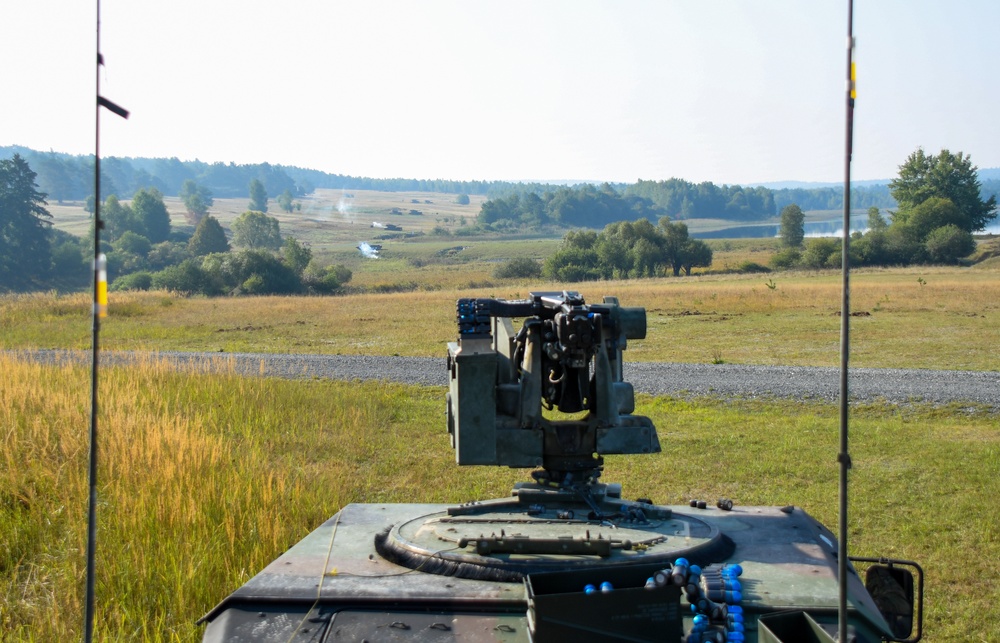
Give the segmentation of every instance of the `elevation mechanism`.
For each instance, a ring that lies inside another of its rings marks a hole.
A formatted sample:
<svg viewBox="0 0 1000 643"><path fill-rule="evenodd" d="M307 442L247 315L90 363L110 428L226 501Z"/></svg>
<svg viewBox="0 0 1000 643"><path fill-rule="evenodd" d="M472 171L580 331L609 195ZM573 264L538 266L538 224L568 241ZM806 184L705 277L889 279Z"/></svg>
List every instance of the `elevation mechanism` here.
<svg viewBox="0 0 1000 643"><path fill-rule="evenodd" d="M635 454L660 452L659 442L651 420L634 414L634 390L622 377L622 353L629 339L643 339L646 332L645 309L621 307L616 298L606 296L601 304L588 305L578 292L532 292L528 300L462 299L458 301L459 341L447 344L450 391L447 398L448 428L458 464L542 468L533 475L537 481L562 486L595 481L601 472L604 454ZM526 318L516 333L511 318ZM543 406L555 419L544 417Z"/></svg>

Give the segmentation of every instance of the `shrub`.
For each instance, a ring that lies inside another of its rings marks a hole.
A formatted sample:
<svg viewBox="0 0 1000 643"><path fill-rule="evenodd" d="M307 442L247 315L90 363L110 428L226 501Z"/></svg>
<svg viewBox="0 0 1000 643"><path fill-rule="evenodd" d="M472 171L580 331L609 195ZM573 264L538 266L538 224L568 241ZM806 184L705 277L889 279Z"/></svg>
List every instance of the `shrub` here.
<svg viewBox="0 0 1000 643"><path fill-rule="evenodd" d="M975 241L972 234L952 224L933 229L927 236L925 246L930 259L935 262L950 264L957 263L960 258L965 257L972 253L975 248Z"/></svg>
<svg viewBox="0 0 1000 643"><path fill-rule="evenodd" d="M113 245L115 250L129 253L145 257L150 252L152 245L149 239L141 235L131 231L126 231L121 236Z"/></svg>
<svg viewBox="0 0 1000 643"><path fill-rule="evenodd" d="M283 263L270 252L262 250L245 250L234 253L207 255L203 265L211 265L217 268L219 276L228 289L249 292L253 294L289 294L302 291L302 281L292 268ZM256 275L260 280L251 280Z"/></svg>
<svg viewBox="0 0 1000 643"><path fill-rule="evenodd" d="M136 290L145 291L151 288L153 281L153 274L147 271L140 271L117 278L110 286L110 290L115 291L119 291Z"/></svg>
<svg viewBox="0 0 1000 643"><path fill-rule="evenodd" d="M329 294L338 290L352 278L352 272L342 264L323 267L311 263L307 268L303 276L303 284L312 292L320 294Z"/></svg>
<svg viewBox="0 0 1000 643"><path fill-rule="evenodd" d="M805 267L816 269L837 267L840 263L840 241L836 238L818 238L810 239L801 258L801 264Z"/></svg>
<svg viewBox="0 0 1000 643"><path fill-rule="evenodd" d="M153 245L147 256L150 268L154 270L161 270L170 266L179 264L185 260L191 258L187 243L181 242L164 241Z"/></svg>
<svg viewBox="0 0 1000 643"><path fill-rule="evenodd" d="M771 269L761 264L751 261L742 261L736 268L736 272L747 274L760 273L767 273L771 272Z"/></svg>
<svg viewBox="0 0 1000 643"><path fill-rule="evenodd" d="M801 260L802 254L799 250L792 248L788 248L774 255L770 260L771 267L775 269L791 269L798 265Z"/></svg>
<svg viewBox="0 0 1000 643"><path fill-rule="evenodd" d="M215 295L221 292L220 285L212 275L203 270L198 261L193 259L188 259L177 265L169 267L152 275L152 286L159 289L164 289L187 294L196 294Z"/></svg>
<svg viewBox="0 0 1000 643"><path fill-rule="evenodd" d="M599 256L595 250L573 246L565 247L546 259L543 266L543 275L549 279L572 282L577 281L600 279L602 275L599 266Z"/></svg>
<svg viewBox="0 0 1000 643"><path fill-rule="evenodd" d="M542 268L540 264L536 260L522 257L508 260L496 268L493 273L494 277L500 279L520 279L537 278L541 276Z"/></svg>

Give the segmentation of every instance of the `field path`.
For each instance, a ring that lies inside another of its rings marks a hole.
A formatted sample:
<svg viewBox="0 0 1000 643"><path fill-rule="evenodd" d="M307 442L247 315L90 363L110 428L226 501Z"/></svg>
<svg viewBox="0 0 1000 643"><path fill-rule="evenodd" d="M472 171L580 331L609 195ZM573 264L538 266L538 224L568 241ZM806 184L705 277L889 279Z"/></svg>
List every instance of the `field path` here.
<svg viewBox="0 0 1000 643"><path fill-rule="evenodd" d="M231 371L244 375L304 379L383 380L430 386L446 386L448 382L444 358L385 357L354 355L339 355L165 352L161 353L102 352L101 364L111 365L160 359L176 367L205 372ZM834 401L839 400L839 368L630 362L625 364L625 377L641 393L690 397L701 396L744 398L774 397ZM850 373L849 388L852 401L922 402L941 404L956 402L978 404L1000 409L1000 371L959 371L853 368ZM42 362L90 361L90 352L40 350L36 351L6 351L10 355L19 355Z"/></svg>

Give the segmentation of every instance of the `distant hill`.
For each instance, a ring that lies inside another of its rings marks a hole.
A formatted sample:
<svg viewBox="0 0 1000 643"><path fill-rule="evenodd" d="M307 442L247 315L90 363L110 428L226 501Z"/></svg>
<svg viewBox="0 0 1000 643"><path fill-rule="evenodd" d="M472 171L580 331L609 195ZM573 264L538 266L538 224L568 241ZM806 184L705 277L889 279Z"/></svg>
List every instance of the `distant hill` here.
<svg viewBox="0 0 1000 643"><path fill-rule="evenodd" d="M756 187L765 187L773 190L792 189L821 189L842 187L844 182L814 182L792 181L780 181L778 182L756 183L749 184L749 186ZM860 181L852 180L852 186L863 186L886 185L893 179L877 179L873 180L866 180Z"/></svg>
<svg viewBox="0 0 1000 643"><path fill-rule="evenodd" d="M190 179L209 189L216 198L235 198L248 196L250 180L257 179L263 183L269 196L275 198L287 189L294 195L308 194L317 188L346 189L366 189L386 191L409 191L488 195L495 191L504 191L515 184L503 181L462 181L391 178L383 179L334 174L300 167L273 165L266 163L241 165L219 162L210 164L199 161L181 161L176 158L139 158L105 157L101 159L102 191L126 200L141 188L153 187L166 195L177 195L185 181ZM42 152L19 146L0 147L0 160L20 154L37 174L38 185L53 201L83 200L93 193L93 155L73 155L56 152Z"/></svg>
<svg viewBox="0 0 1000 643"><path fill-rule="evenodd" d="M166 195L177 195L185 181L190 179L207 188L218 198L236 198L248 196L248 185L253 178L262 181L270 197L275 198L286 190L297 196L308 194L316 188L424 192L483 195L495 199L530 193L540 195L573 183L569 181L455 181L440 179L383 179L335 174L293 166L272 165L267 163L243 165L180 160L176 158L132 158L108 157L102 159L102 192L127 200L140 188L154 187ZM634 184L616 183L608 186L621 194L629 194L651 199L676 219L710 216L720 216L745 221L766 220L793 202L805 210L834 210L843 208L842 183L789 181L736 185L694 184L677 178L665 181L640 181ZM93 156L38 151L20 146L1 146L0 160L20 153L37 174L38 187L53 201L83 201L93 192ZM888 190L889 179L852 181L852 206L859 209L871 207L892 208L896 205ZM1000 193L1000 168L986 168L979 171L984 197ZM597 185L584 180L576 185Z"/></svg>

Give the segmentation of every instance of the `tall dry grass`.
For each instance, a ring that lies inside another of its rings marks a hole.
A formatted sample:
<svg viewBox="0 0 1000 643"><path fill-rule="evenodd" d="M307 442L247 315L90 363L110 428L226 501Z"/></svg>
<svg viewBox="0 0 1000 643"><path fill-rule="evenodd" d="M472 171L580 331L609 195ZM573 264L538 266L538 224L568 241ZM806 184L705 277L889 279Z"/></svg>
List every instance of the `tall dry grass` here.
<svg viewBox="0 0 1000 643"><path fill-rule="evenodd" d="M183 298L163 292L111 294L110 315L102 325L102 345L110 349L441 356L445 342L455 338L455 300L461 297L525 298L533 290L577 289L592 303L607 295L617 295L623 305L646 307L649 325L647 339L630 342L629 359L641 361L828 366L839 365L841 285L839 273L827 271L753 275L707 275L698 277L561 284L513 281L487 286L422 289L411 292L323 297ZM995 354L1000 347L1000 271L926 267L859 271L852 278L852 347L852 365L861 367L996 370ZM90 344L90 305L86 295L39 294L0 297L0 348L88 348Z"/></svg>
<svg viewBox="0 0 1000 643"><path fill-rule="evenodd" d="M444 431L425 431L426 422L439 417L440 401L410 397L400 386L369 385L361 395L349 383L268 381L261 379L176 373L152 360L134 369L102 369L99 426L99 494L97 628L99 640L193 640L199 635L193 621L348 501L407 500L405 491L433 481L434 472L451 468L446 450L428 448ZM89 406L89 370L72 365L41 366L5 356L0 357L0 634L0 639L49 641L78 637L81 628L85 565ZM430 452L421 467L411 467L411 447ZM417 407L421 415L400 423L399 415ZM454 471L448 488L428 494L429 498L455 491Z"/></svg>

